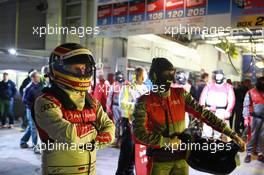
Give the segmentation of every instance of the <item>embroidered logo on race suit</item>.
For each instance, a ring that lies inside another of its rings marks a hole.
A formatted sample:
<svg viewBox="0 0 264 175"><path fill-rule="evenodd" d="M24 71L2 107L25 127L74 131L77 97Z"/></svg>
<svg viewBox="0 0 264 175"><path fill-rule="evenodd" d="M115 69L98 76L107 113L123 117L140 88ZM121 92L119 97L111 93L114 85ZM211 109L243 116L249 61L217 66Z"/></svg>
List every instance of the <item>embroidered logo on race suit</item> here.
<svg viewBox="0 0 264 175"><path fill-rule="evenodd" d="M83 117L89 121L95 121L96 120L96 116L95 113L90 113L84 112L83 115Z"/></svg>
<svg viewBox="0 0 264 175"><path fill-rule="evenodd" d="M42 105L40 111L42 112L52 109L57 108L57 106L53 103L49 103Z"/></svg>
<svg viewBox="0 0 264 175"><path fill-rule="evenodd" d="M93 128L92 122L95 122L96 120L96 114L94 110L85 109L82 111L63 111L63 115L65 119L72 123L76 124L77 135L80 137L82 137L94 131L94 126Z"/></svg>
<svg viewBox="0 0 264 175"><path fill-rule="evenodd" d="M86 122L91 122L96 120L96 116L94 112L94 111L89 110L86 110L82 111L64 111L64 118L69 121L73 123Z"/></svg>

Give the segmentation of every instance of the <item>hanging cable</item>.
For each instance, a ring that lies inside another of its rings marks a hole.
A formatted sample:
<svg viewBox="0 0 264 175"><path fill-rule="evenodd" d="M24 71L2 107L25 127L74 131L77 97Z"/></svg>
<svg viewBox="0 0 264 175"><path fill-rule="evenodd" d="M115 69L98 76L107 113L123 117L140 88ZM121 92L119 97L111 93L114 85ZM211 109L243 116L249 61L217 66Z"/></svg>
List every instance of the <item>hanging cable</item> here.
<svg viewBox="0 0 264 175"><path fill-rule="evenodd" d="M249 65L246 69L245 72L248 72L253 65L254 67L253 61L254 61L256 56L255 55L256 51L256 47L254 42L253 39L252 34L250 38L251 48L251 59ZM230 53L229 49L227 53L228 54L228 58L233 68L237 73L241 75L245 75L244 73L239 71L235 66L232 60L232 58L230 54Z"/></svg>

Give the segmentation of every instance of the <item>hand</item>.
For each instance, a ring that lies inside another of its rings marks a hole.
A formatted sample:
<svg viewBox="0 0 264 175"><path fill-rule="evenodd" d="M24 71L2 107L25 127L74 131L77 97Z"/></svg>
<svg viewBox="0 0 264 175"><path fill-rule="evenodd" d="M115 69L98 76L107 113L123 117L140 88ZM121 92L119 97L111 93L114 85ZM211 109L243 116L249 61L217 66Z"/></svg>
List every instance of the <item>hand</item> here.
<svg viewBox="0 0 264 175"><path fill-rule="evenodd" d="M233 139L239 146L242 152L244 152L246 149L246 144L243 140L242 138L237 135L235 135L235 137Z"/></svg>
<svg viewBox="0 0 264 175"><path fill-rule="evenodd" d="M175 137L171 139L170 139L169 143L170 143L171 148L176 149L176 150L180 148L181 140L176 137Z"/></svg>

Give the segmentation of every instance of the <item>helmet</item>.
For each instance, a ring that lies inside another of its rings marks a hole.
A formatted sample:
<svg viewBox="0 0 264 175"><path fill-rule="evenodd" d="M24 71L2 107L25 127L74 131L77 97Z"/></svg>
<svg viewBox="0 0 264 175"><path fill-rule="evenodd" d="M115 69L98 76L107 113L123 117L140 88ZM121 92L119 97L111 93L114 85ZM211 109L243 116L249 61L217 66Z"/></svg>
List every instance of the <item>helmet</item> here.
<svg viewBox="0 0 264 175"><path fill-rule="evenodd" d="M49 76L49 66L47 65L43 66L41 69L41 73L45 78Z"/></svg>
<svg viewBox="0 0 264 175"><path fill-rule="evenodd" d="M94 58L93 60L92 52L80 45L75 43L67 43L59 46L54 49L49 59L49 65L51 82L57 84L61 85L67 88L73 89L79 91L87 91L91 84L92 77L96 70L95 65ZM72 65L80 64L84 65L83 70L73 69L69 69Z"/></svg>
<svg viewBox="0 0 264 175"><path fill-rule="evenodd" d="M120 71L117 71L115 74L115 80L119 82L119 83L123 83L125 80L124 74Z"/></svg>
<svg viewBox="0 0 264 175"><path fill-rule="evenodd" d="M217 84L222 84L224 82L224 78L225 79L223 70L219 69L221 70L217 70L213 71L213 78Z"/></svg>
<svg viewBox="0 0 264 175"><path fill-rule="evenodd" d="M178 71L177 73L176 71L175 78L176 83L180 84L181 85L185 85L186 83L186 76L184 72L182 71Z"/></svg>

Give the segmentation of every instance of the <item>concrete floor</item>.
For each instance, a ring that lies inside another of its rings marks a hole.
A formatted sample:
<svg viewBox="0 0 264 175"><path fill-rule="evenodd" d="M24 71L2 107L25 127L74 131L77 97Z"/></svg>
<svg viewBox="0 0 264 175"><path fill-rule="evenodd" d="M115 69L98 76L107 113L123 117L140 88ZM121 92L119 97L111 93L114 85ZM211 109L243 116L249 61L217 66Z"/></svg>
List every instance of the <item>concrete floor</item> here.
<svg viewBox="0 0 264 175"><path fill-rule="evenodd" d="M13 129L0 129L0 175L37 175L41 174L40 163L40 155L35 155L31 149L19 149L19 141L23 133L19 131L19 128L15 128ZM114 175L117 167L118 156L119 154L119 150L114 148L107 148L98 152L97 161L97 175ZM240 156L242 164L231 174L234 175L264 175L264 164L259 162L255 160L248 164L243 164L243 160L245 153ZM190 169L190 175L206 175L206 173L199 172L192 169Z"/></svg>

